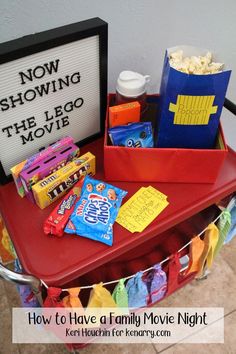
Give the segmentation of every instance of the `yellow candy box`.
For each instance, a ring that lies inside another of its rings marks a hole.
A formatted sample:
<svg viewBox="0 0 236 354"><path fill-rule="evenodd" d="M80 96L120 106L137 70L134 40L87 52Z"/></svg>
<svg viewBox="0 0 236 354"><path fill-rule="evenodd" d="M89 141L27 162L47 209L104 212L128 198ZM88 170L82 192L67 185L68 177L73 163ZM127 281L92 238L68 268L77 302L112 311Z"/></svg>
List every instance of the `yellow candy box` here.
<svg viewBox="0 0 236 354"><path fill-rule="evenodd" d="M94 175L96 170L95 165L95 156L89 152L69 163L52 174L48 176L34 185L32 189L36 203L41 209L43 209L59 198L64 195L66 191L76 183L81 178L86 175Z"/></svg>

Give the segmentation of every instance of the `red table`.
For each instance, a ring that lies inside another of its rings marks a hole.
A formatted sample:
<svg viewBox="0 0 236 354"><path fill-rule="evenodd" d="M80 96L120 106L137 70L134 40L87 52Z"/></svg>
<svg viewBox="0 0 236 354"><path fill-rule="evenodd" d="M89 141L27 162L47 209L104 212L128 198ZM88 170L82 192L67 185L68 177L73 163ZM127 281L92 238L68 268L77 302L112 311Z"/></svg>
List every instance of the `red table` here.
<svg viewBox="0 0 236 354"><path fill-rule="evenodd" d="M87 273L103 265L109 265L112 260L130 251L135 250L142 249L142 245L152 245L159 235L164 235L167 230L223 198L236 190L236 154L229 148L229 152L218 177L214 184L183 184L151 183L156 188L168 196L169 206L141 233L131 234L115 222L114 229L114 242L112 247L78 236L65 235L61 238L46 236L43 232L43 225L44 221L55 206L55 203L43 210L26 199L18 196L14 183L12 182L0 188L0 212L4 219L21 263L25 271L43 280L49 285L62 286ZM97 173L95 178L103 180L103 140L100 139L81 149L81 153L89 151L96 155L97 163ZM127 198L131 197L141 186L148 186L150 183L138 183L114 182L113 184L128 191Z"/></svg>

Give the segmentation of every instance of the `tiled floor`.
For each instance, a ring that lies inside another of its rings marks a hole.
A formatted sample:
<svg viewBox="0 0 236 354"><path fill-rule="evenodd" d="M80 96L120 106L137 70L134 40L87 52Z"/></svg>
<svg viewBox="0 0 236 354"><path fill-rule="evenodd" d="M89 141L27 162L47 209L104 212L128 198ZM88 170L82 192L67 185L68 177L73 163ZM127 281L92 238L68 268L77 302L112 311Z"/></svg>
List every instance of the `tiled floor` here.
<svg viewBox="0 0 236 354"><path fill-rule="evenodd" d="M133 353L148 354L162 353L167 354L192 354L212 354L235 354L236 352L236 285L236 237L229 245L225 246L215 261L212 271L207 280L201 281L195 280L159 304L159 306L166 307L224 307L225 315L225 344L177 344L171 345L163 344L149 345L145 344L139 345L111 345L93 344L80 351L83 354L106 354L110 353L119 354ZM20 306L18 296L13 285L4 281L0 281L0 295L1 299L0 306L0 354L64 354L68 353L63 345L41 345L37 344L33 345L25 344L17 345L11 343L11 308Z"/></svg>

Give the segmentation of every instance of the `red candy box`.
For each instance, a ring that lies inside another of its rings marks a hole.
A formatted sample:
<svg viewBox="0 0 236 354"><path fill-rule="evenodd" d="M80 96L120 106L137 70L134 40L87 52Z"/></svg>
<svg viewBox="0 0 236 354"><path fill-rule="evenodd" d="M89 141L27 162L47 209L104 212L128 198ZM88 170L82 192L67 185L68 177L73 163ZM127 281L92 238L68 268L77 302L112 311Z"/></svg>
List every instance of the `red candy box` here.
<svg viewBox="0 0 236 354"><path fill-rule="evenodd" d="M81 190L83 184L84 178L80 180L79 180L70 191L71 192L67 193L61 201L48 217L44 224L44 233L54 235L59 237L63 236L64 230L65 227L73 210L76 203L79 199L80 198Z"/></svg>

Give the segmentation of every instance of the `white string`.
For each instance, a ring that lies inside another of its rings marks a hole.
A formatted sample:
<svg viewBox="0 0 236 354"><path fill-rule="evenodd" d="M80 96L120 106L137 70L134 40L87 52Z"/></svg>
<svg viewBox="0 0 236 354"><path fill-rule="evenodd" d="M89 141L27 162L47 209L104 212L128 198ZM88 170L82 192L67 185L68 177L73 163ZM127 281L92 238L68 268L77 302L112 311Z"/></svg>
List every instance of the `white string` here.
<svg viewBox="0 0 236 354"><path fill-rule="evenodd" d="M117 283L121 280L119 279L111 281L103 283L102 282L103 286L104 286ZM175 253L179 253L184 249L191 244L193 239L192 239L187 243ZM171 259L171 255L160 262L157 263L160 265L161 265ZM93 288L93 285L90 285L86 286L80 286L80 289L89 289ZM136 273L129 276L122 278L123 280L127 280L132 278L138 273ZM216 220L210 222L215 224L220 217L223 213L223 210L215 219ZM197 237L200 237L207 229L209 225L197 235L193 238ZM152 266L142 271L142 273L145 273L149 271L154 269L154 266ZM46 287L44 288L48 289L48 287L46 283L42 280L41 279L41 283ZM62 291L68 291L68 289L62 289Z"/></svg>
<svg viewBox="0 0 236 354"><path fill-rule="evenodd" d="M48 287L46 283L41 279L42 286L43 284L45 288L48 289Z"/></svg>

